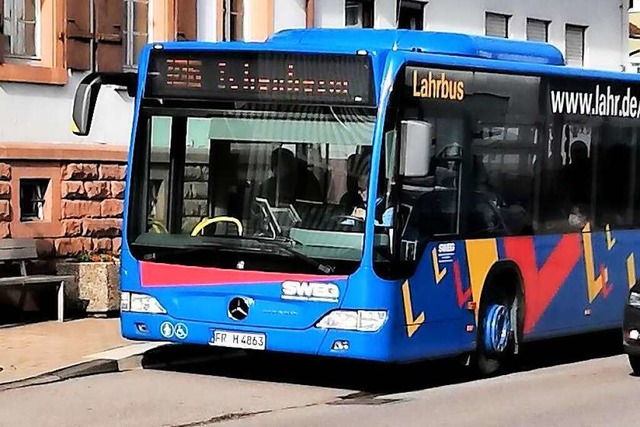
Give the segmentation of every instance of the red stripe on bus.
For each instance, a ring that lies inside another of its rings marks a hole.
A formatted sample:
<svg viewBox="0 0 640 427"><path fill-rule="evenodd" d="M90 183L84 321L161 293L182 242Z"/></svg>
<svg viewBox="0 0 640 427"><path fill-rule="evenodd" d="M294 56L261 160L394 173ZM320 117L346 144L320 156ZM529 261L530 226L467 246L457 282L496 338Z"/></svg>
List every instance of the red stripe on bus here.
<svg viewBox="0 0 640 427"><path fill-rule="evenodd" d="M277 283L289 280L302 281L317 281L322 282L346 279L349 276L335 276L292 274L275 272L266 272L222 269L206 267L186 266L146 262L140 262L141 283L143 287L180 286L203 286L248 284Z"/></svg>

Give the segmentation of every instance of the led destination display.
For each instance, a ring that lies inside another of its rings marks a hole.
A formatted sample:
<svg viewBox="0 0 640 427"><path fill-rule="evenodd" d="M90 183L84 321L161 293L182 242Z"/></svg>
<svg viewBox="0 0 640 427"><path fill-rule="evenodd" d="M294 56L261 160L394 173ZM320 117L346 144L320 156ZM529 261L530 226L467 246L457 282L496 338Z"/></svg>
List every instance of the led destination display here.
<svg viewBox="0 0 640 427"><path fill-rule="evenodd" d="M146 96L153 97L272 102L277 101L328 104L374 105L372 73L369 58L365 56L349 55L306 54L263 52L180 52L158 51L152 54L146 92Z"/></svg>

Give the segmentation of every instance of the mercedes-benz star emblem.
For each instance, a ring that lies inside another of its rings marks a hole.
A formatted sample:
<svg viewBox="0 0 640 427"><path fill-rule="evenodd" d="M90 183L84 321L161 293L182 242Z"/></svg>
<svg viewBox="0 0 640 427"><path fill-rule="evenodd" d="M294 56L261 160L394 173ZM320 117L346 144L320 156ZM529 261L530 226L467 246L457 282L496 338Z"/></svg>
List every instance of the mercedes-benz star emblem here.
<svg viewBox="0 0 640 427"><path fill-rule="evenodd" d="M249 306L245 299L239 297L235 297L230 301L228 309L228 313L231 318L239 321L244 319L248 316L249 310Z"/></svg>

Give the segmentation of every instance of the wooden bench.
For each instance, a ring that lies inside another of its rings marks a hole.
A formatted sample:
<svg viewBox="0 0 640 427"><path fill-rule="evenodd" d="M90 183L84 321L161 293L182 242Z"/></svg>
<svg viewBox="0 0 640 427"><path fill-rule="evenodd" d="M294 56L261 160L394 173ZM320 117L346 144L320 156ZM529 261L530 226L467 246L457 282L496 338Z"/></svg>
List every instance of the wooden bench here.
<svg viewBox="0 0 640 427"><path fill-rule="evenodd" d="M23 295L20 302L22 303L24 295L25 287L30 285L49 284L56 286L57 296L57 319L60 323L64 321L64 293L65 283L74 280L74 276L47 275L36 274L31 276L27 272L27 263L38 259L36 245L36 241L32 239L0 239L0 262L7 263L19 263L20 272L20 276L0 277L0 289L7 287L22 287Z"/></svg>

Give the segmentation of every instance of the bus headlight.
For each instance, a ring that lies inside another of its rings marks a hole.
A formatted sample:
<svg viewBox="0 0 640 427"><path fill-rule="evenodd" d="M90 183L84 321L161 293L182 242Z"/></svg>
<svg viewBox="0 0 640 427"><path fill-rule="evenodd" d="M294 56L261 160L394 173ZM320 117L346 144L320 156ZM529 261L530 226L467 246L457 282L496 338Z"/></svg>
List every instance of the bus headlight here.
<svg viewBox="0 0 640 427"><path fill-rule="evenodd" d="M120 307L121 311L155 314L166 314L166 310L162 306L157 299L149 295L126 292L121 292L121 300Z"/></svg>
<svg viewBox="0 0 640 427"><path fill-rule="evenodd" d="M629 305L636 308L640 308L640 293L634 292L630 292L628 302Z"/></svg>
<svg viewBox="0 0 640 427"><path fill-rule="evenodd" d="M366 332L376 332L382 327L387 318L387 311L358 310L357 311L347 310L337 310L329 313L316 324L316 328L329 329L350 330Z"/></svg>

